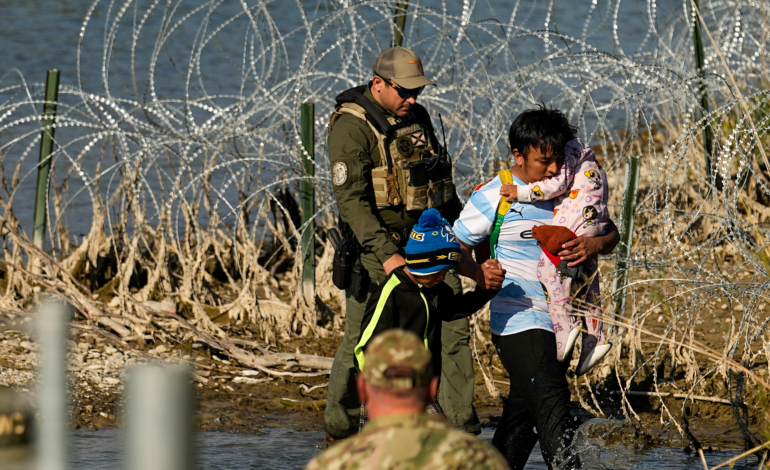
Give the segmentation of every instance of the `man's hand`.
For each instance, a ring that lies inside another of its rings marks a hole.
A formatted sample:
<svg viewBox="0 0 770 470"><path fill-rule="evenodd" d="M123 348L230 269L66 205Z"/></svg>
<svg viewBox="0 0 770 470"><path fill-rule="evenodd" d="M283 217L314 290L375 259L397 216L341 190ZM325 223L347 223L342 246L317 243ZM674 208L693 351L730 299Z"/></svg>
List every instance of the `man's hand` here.
<svg viewBox="0 0 770 470"><path fill-rule="evenodd" d="M459 274L474 280L478 284L481 289L492 290L500 289L505 278L505 271L496 259L486 260L481 267L473 258L472 251L472 247L460 241L461 249L461 257L460 262L455 271ZM485 270L483 265L487 266Z"/></svg>
<svg viewBox="0 0 770 470"><path fill-rule="evenodd" d="M481 266L481 273L480 280L477 280L477 284L483 289L490 290L499 290L502 286L506 272L497 259L488 259Z"/></svg>
<svg viewBox="0 0 770 470"><path fill-rule="evenodd" d="M383 267L386 275L390 275L393 270L401 266L405 265L405 259L398 253L394 254L383 263Z"/></svg>
<svg viewBox="0 0 770 470"><path fill-rule="evenodd" d="M616 227L613 223L610 227L611 231L607 235L596 237L580 237L567 242L562 245L563 250L558 253L562 260L569 261L567 266L576 266L584 262L589 259L594 258L600 254L604 255L612 253L620 238Z"/></svg>
<svg viewBox="0 0 770 470"><path fill-rule="evenodd" d="M603 243L596 238L582 237L578 237L562 245L563 250L558 253L562 260L570 261L567 266L575 266L595 257L599 254Z"/></svg>

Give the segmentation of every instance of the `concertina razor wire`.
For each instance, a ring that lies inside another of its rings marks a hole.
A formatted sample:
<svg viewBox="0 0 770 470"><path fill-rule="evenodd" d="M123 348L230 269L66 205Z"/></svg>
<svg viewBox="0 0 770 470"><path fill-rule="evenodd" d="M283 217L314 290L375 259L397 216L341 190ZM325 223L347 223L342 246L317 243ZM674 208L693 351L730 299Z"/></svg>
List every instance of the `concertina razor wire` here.
<svg viewBox="0 0 770 470"><path fill-rule="evenodd" d="M580 138L595 148L609 176L613 218L619 218L625 155L641 155L642 168L629 270L628 308L615 344L627 342L626 370L623 387L652 370L655 390L678 365L686 371L687 393L704 393L709 377L723 376L734 389L733 369L723 361L706 360L689 347L710 333L709 348L748 368L768 357L768 237L770 173L762 147L769 141L770 105L765 51L770 31L767 6L755 1L712 1L701 4L700 18L689 1L622 3L618 0L596 0L574 9L569 2L481 2L464 0L460 6L441 1L410 1L404 43L418 52L428 75L437 83L419 97L436 121L442 116L460 198L467 199L471 189L510 163L507 130L516 113L542 102L563 110L580 129ZM314 0L289 2L217 0L176 2L96 0L90 5L79 33L76 77L65 74L59 94L47 235L54 258L65 259L100 231L114 244L140 250L134 239L157 236L193 247L208 238L261 247L277 236L279 214L292 212L276 194L285 189L296 192L302 178L299 110L302 102L315 102L316 147L314 182L319 233L335 219L326 143L328 119L338 92L370 80L372 60L391 43L395 1ZM29 233L45 87L12 70L0 80L0 147L3 176L0 194L4 232ZM703 18L704 81L695 64L693 26ZM603 261L602 291L607 311L612 310L613 262ZM714 151L710 162L717 179L709 181L702 135L706 125L714 130ZM286 215L289 228L281 238L288 245L305 227ZM2 303L21 308L22 289L7 288ZM6 261L22 259L18 242L6 241L3 252ZM641 346L645 327L660 335L654 348ZM704 82L712 109L703 114L699 89ZM187 296L198 298L192 282ZM88 252L92 265L99 256ZM746 398L728 394L737 403ZM178 250L178 258L193 251Z"/></svg>

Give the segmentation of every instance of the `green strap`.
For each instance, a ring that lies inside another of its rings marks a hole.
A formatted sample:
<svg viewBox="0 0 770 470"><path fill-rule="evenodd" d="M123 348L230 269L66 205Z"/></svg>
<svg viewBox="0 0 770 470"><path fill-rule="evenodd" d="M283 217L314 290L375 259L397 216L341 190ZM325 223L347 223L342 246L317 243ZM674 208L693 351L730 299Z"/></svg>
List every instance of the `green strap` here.
<svg viewBox="0 0 770 470"><path fill-rule="evenodd" d="M512 204L507 201L506 197L501 196L492 230L489 237L490 253L491 258L496 258L495 247L497 243L501 227L503 224L504 219ZM513 184L513 179L512 174L509 168L498 173L501 179L502 184Z"/></svg>
<svg viewBox="0 0 770 470"><path fill-rule="evenodd" d="M353 350L359 366L359 370L363 371L365 362L363 351L364 347L371 338L386 303L393 289L400 284L400 280L393 274L388 280L381 293L373 316L370 322L367 326L358 343Z"/></svg>
<svg viewBox="0 0 770 470"><path fill-rule="evenodd" d="M499 235L500 229L503 223L504 215L497 214L495 220L493 228L489 238L490 252L490 258L495 259L496 257L495 248Z"/></svg>

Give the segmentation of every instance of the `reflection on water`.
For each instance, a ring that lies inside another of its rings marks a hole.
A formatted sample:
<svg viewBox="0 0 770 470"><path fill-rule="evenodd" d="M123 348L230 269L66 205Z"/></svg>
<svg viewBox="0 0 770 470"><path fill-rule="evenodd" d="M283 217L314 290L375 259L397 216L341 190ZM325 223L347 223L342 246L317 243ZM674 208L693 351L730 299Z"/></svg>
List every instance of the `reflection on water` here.
<svg viewBox="0 0 770 470"><path fill-rule="evenodd" d="M324 448L324 435L322 431L298 431L286 428L264 429L264 434L233 434L221 432L204 432L197 435L198 468L203 470L264 469L290 469L301 468ZM584 468L597 469L703 469L702 464L695 453L688 455L680 449L660 447L638 451L631 445L627 447L618 443L606 444L596 439L589 439L587 444L580 445L585 462ZM73 433L72 446L73 470L117 470L122 468L122 430L112 428L95 431L80 430ZM709 468L738 454L742 450L737 448L729 452L713 452L706 455ZM537 445L529 460L528 469L546 469ZM735 469L755 468L754 458L737 463ZM494 429L485 429L480 438L491 441Z"/></svg>

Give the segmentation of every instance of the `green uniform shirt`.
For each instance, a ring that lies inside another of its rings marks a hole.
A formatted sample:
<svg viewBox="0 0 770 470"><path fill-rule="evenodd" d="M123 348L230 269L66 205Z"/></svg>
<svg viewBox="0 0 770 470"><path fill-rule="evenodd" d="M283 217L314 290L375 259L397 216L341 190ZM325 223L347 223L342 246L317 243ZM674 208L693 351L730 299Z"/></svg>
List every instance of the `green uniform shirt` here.
<svg viewBox="0 0 770 470"><path fill-rule="evenodd" d="M343 220L349 224L356 237L366 251L374 254L382 265L393 254L400 252L399 247L387 239L387 228L401 228L414 226L423 211L406 212L403 205L385 209L378 209L375 202L371 176L371 171L380 165L381 157L376 136L366 122L350 114L344 114L338 118L328 138L328 146L332 169L338 161L345 163L347 170L346 180L340 186L333 185L339 212ZM452 224L459 215L462 205L455 193L455 198L441 207L439 212ZM377 106L387 116L396 116L378 104L368 87L363 95ZM433 128L428 122L425 127Z"/></svg>
<svg viewBox="0 0 770 470"><path fill-rule="evenodd" d="M459 430L450 428L445 419L436 415L418 414L420 415L396 415L381 417L369 422L364 431L337 444L310 461L305 470L373 470L377 469L402 470L458 470L462 469L475 470L503 470L509 468L502 455L493 447L474 436Z"/></svg>

